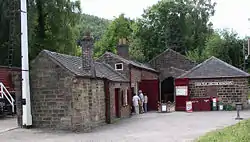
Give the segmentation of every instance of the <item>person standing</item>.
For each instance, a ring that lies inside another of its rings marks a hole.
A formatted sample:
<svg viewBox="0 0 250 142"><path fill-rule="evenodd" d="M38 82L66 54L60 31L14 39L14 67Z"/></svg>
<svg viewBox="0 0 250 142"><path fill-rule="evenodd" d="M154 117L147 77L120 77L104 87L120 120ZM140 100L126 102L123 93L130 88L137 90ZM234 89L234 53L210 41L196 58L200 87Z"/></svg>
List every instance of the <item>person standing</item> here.
<svg viewBox="0 0 250 142"><path fill-rule="evenodd" d="M143 113L144 111L143 104L144 106L144 96L141 89L140 91L139 89L139 95L141 103L139 104L141 104L140 107L141 111L139 112Z"/></svg>
<svg viewBox="0 0 250 142"><path fill-rule="evenodd" d="M144 93L144 111L146 114L147 110L148 97L146 93Z"/></svg>
<svg viewBox="0 0 250 142"><path fill-rule="evenodd" d="M138 95L134 94L133 98L132 98L134 109L136 114L139 114L139 103L140 99Z"/></svg>

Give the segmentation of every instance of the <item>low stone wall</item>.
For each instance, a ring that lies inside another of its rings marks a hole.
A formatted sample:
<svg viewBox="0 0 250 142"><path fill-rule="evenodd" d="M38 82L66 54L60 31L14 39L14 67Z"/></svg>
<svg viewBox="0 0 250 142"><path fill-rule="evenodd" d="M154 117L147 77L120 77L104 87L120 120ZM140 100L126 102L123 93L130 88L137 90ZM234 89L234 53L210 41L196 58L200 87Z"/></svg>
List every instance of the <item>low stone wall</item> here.
<svg viewBox="0 0 250 142"><path fill-rule="evenodd" d="M247 107L248 101L248 79L246 78L226 78L222 79L191 79L189 83L189 92L192 98L207 97L213 96L217 96L222 103L225 104L229 104L234 106L236 102L241 102L243 103L243 107ZM233 84L225 85L203 86L195 86L195 83L198 82L226 82L224 81L233 82Z"/></svg>

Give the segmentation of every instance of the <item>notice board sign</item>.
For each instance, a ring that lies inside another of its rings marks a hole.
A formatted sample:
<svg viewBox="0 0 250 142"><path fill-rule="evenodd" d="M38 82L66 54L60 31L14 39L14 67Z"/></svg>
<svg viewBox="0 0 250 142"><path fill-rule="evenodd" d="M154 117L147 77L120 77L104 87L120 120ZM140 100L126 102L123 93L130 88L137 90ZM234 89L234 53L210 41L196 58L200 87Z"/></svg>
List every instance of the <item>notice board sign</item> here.
<svg viewBox="0 0 250 142"><path fill-rule="evenodd" d="M188 94L188 86L176 86L176 96L187 96Z"/></svg>

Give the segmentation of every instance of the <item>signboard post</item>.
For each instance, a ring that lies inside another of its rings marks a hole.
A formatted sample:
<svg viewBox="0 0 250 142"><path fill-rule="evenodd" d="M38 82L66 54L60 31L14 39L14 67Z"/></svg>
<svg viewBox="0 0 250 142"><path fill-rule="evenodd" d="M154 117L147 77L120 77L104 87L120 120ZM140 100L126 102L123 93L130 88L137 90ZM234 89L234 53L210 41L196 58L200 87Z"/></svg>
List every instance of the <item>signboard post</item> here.
<svg viewBox="0 0 250 142"><path fill-rule="evenodd" d="M192 105L192 101L186 101L186 112L190 113L193 112Z"/></svg>

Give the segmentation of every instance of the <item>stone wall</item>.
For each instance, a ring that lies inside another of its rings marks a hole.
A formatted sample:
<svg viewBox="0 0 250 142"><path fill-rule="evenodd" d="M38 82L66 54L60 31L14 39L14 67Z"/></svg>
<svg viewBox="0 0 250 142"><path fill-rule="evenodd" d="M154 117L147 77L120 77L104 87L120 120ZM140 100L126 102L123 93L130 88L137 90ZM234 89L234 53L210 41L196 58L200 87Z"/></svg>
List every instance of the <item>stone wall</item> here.
<svg viewBox="0 0 250 142"><path fill-rule="evenodd" d="M45 54L41 57L36 59L31 65L30 77L31 93L31 103L33 122L33 126L36 127L47 128L51 128L70 129L72 124L70 124L72 113L72 98L71 94L72 88L71 90L72 82L72 75L61 67L56 64L49 59Z"/></svg>
<svg viewBox="0 0 250 142"><path fill-rule="evenodd" d="M201 97L209 97L212 95L216 94L219 98L223 104L228 104L235 105L236 102L242 102L244 107L248 106L247 105L248 91L248 79L246 78L227 78L223 79L211 79L193 80L195 79L190 80L189 85L189 92L192 98ZM233 81L233 85L214 86L210 87L204 86L195 86L195 82L222 82L225 81Z"/></svg>
<svg viewBox="0 0 250 142"><path fill-rule="evenodd" d="M124 95L126 96L122 96L121 93L119 93L119 105L121 118L125 118L130 116L130 111L131 111L130 107L132 107L128 104L130 104L129 101L133 101L131 99L131 94L128 94L129 85L129 83L123 83L111 82L109 85L110 89L109 87L110 94L109 92L110 96L110 105L111 115L110 113L111 117L111 124L117 117L116 118L115 101L115 88L120 88L120 92L123 91ZM127 99L127 104L122 104L122 103L126 97ZM127 95L125 95L126 93L127 93Z"/></svg>
<svg viewBox="0 0 250 142"><path fill-rule="evenodd" d="M106 117L105 116L105 100L104 81L100 79L93 79L76 77L66 70L60 66L51 61L45 54L44 57L40 57L35 60L32 64L31 77L31 99L33 122L33 127L48 128L59 129L75 131L81 130L82 131L89 131L98 126L105 124Z"/></svg>
<svg viewBox="0 0 250 142"><path fill-rule="evenodd" d="M105 99L104 82L103 80L95 79L90 79L76 78L72 87L72 96L73 94L72 105L73 109L72 126L74 130L81 130L88 131L98 126L105 124L106 117L105 116Z"/></svg>

